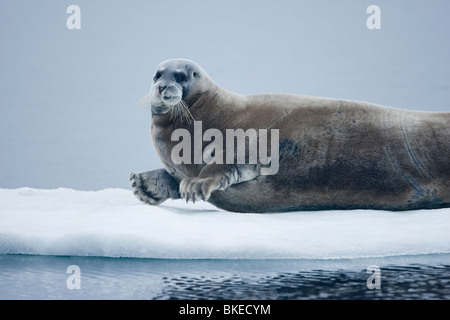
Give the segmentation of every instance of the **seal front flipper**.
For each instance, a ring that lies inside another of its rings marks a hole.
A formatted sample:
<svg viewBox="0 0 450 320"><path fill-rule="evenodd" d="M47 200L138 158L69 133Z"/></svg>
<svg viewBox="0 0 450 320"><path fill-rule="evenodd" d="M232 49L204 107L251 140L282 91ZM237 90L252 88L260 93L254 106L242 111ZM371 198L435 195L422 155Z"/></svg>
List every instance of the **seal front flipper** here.
<svg viewBox="0 0 450 320"><path fill-rule="evenodd" d="M139 174L131 173L130 178L131 186L136 197L143 202L152 205L159 205L169 198L174 199L179 199L180 197L178 190L179 188L179 182L171 176L164 168L140 173Z"/></svg>
<svg viewBox="0 0 450 320"><path fill-rule="evenodd" d="M187 203L190 199L194 202L201 199L205 201L208 201L212 193L217 190L225 190L231 185L251 180L260 175L260 165L224 165L212 164L204 167L201 171L198 177L189 177L182 180L180 184L180 195L182 199L186 199Z"/></svg>

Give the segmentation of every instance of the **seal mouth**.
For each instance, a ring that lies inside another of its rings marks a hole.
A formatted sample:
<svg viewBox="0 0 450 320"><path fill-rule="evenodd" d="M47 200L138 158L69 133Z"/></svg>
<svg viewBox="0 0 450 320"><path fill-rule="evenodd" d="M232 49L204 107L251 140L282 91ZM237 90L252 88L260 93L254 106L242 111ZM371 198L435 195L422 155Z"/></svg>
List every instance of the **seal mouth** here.
<svg viewBox="0 0 450 320"><path fill-rule="evenodd" d="M151 109L153 114L157 115L161 115L170 113L170 117L172 121L179 121L188 123L186 124L191 124L195 120L190 111L186 103L181 99L179 99L178 103L170 106L163 103L156 105L152 105Z"/></svg>
<svg viewBox="0 0 450 320"><path fill-rule="evenodd" d="M170 96L164 95L162 98L164 102L173 103L171 104L179 103L180 100L181 102L181 97L179 96Z"/></svg>
<svg viewBox="0 0 450 320"><path fill-rule="evenodd" d="M167 106L163 105L152 105L151 108L152 113L158 115L165 114L169 112L169 108Z"/></svg>
<svg viewBox="0 0 450 320"><path fill-rule="evenodd" d="M161 88L156 88L156 89L151 95L151 104L161 110L164 108L170 109L180 102L182 99L181 95L177 93L178 94L173 94L169 92L159 89ZM161 91L161 95L159 92Z"/></svg>

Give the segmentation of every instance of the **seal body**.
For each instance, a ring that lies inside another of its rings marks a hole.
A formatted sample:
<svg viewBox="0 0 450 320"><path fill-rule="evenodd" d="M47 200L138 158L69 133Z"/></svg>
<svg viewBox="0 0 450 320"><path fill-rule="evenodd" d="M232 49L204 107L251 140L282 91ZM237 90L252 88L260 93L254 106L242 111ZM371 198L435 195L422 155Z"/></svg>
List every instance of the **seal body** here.
<svg viewBox="0 0 450 320"><path fill-rule="evenodd" d="M194 200L203 199L223 209L240 212L275 212L301 210L356 209L408 210L450 207L450 113L417 112L375 105L370 103L285 94L271 94L244 96L219 88L198 65L188 60L170 60L159 65L157 73L172 73L172 77L165 80L169 85L177 82L174 73L184 71L186 75L187 95L182 87L173 91L185 104L193 120L201 121L203 130L214 129L224 132L228 129L275 129L279 131L278 152L278 172L270 175L261 175L262 164L209 164L205 163L175 164L171 152L180 141L172 141L172 132L181 128L194 135L193 122L172 113L177 100L171 100L172 105L163 103L165 94L159 88L167 89L167 84L160 85L156 79L152 87L152 123L151 134L154 145L165 169L156 173L132 174L131 179L135 193L142 201L152 204L158 204L168 198ZM161 186L156 186L156 182L167 181ZM162 108L153 108L160 103Z"/></svg>

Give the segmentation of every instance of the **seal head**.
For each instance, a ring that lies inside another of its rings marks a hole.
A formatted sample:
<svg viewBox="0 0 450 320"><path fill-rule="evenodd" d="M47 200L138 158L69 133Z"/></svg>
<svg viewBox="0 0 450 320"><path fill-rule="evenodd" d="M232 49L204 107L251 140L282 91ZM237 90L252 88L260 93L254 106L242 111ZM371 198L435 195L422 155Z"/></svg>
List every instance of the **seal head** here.
<svg viewBox="0 0 450 320"><path fill-rule="evenodd" d="M189 108L185 101L188 97L194 94L199 95L209 87L205 84L211 81L208 75L193 61L185 59L171 59L165 61L158 65L155 73L150 91L150 98L151 110L153 115L160 115L169 113L174 117L181 117L192 118L189 111Z"/></svg>

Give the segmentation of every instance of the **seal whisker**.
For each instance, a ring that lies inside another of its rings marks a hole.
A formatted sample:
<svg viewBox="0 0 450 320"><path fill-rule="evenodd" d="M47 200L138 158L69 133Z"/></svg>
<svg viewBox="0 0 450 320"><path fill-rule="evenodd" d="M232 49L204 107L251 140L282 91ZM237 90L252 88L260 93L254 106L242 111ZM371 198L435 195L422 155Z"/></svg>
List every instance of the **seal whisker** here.
<svg viewBox="0 0 450 320"><path fill-rule="evenodd" d="M186 121L188 125L195 121L187 105L184 100L180 100L178 104L173 107L171 114L171 119L175 121L180 120L181 122Z"/></svg>
<svg viewBox="0 0 450 320"><path fill-rule="evenodd" d="M184 112L188 117L189 119L188 121L189 125L192 121L196 121L195 120L190 111L189 108L184 100L180 100L180 104L181 104L184 110Z"/></svg>

